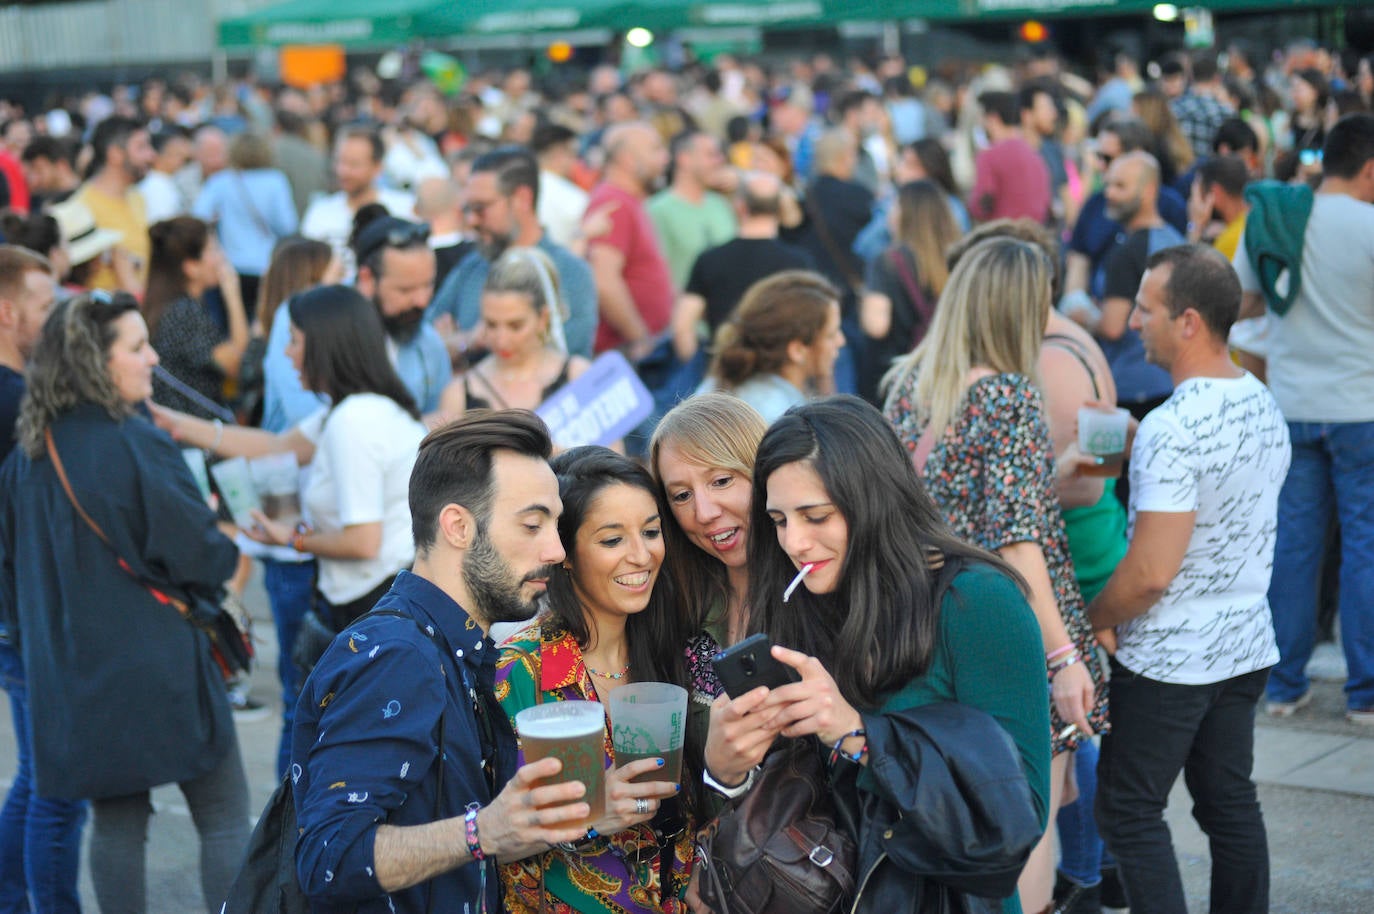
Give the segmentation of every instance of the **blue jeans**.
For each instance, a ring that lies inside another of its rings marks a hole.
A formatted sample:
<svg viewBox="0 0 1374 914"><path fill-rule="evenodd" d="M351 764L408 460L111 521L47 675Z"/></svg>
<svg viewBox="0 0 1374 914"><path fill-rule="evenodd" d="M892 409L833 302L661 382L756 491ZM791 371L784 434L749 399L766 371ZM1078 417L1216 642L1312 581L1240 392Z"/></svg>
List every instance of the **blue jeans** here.
<svg viewBox="0 0 1374 914"><path fill-rule="evenodd" d="M1164 683L1139 676L1113 661L1111 667L1112 729L1102 740L1095 813L1103 838L1118 861L1132 914L1188 914L1179 869L1164 815L1170 791L1181 770L1193 804L1192 815L1208 838L1212 862L1210 905L1211 914L1267 914L1269 907L1269 862L1266 831L1252 775L1256 703L1265 690L1266 669L1211 684L1187 685Z"/></svg>
<svg viewBox="0 0 1374 914"><path fill-rule="evenodd" d="M27 696L20 653L9 642L0 642L0 680L9 694L18 755L17 771L0 815L0 914L26 914L31 910L40 914L81 912L77 886L82 830L87 814L86 802L44 798L33 794Z"/></svg>
<svg viewBox="0 0 1374 914"><path fill-rule="evenodd" d="M1294 701L1306 692L1309 685L1305 670L1315 644L1319 585L1327 527L1333 511L1340 527L1341 555L1338 608L1342 643L1349 670L1345 696L1350 709L1374 709L1374 422L1325 424L1289 422L1293 459L1279 498L1277 539L1269 595L1280 655L1268 685L1268 697L1275 701Z"/></svg>
<svg viewBox="0 0 1374 914"><path fill-rule="evenodd" d="M283 723L277 760L277 777L283 777L290 764L290 743L295 708L301 684L298 671L291 659L292 648L299 632L302 618L311 605L316 569L315 561L295 563L264 559L264 585L268 595L278 639L278 653L277 666L283 701Z"/></svg>
<svg viewBox="0 0 1374 914"><path fill-rule="evenodd" d="M1059 869L1074 883L1084 886L1096 885L1100 881L1102 868L1115 864L1106 851L1093 817L1093 811L1097 790L1097 770L1099 751L1094 740L1083 740L1074 754L1075 775L1079 797L1074 802L1061 807L1056 817L1061 856Z"/></svg>

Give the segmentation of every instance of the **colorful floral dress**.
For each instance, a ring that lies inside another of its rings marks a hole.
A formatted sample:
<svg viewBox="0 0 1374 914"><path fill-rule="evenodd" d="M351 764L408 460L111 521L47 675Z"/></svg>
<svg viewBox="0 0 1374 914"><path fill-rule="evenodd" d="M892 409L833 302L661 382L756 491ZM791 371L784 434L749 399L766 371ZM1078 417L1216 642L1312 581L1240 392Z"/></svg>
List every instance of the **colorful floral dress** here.
<svg viewBox="0 0 1374 914"><path fill-rule="evenodd" d="M922 474L925 485L957 535L991 552L1018 542L1035 542L1042 547L1059 611L1070 638L1075 643L1096 686L1096 698L1087 719L1099 734L1107 731L1107 679L1075 577L1057 493L1052 441L1044 415L1040 391L1027 377L1017 374L994 374L975 381L965 393L961 414L955 417L931 451ZM916 377L913 372L892 388L884 411L905 446L914 453L923 430L914 405ZM1062 740L1059 735L1067 725L1051 704L1052 747L1055 754L1078 747L1082 733Z"/></svg>
<svg viewBox="0 0 1374 914"><path fill-rule="evenodd" d="M545 897L542 910L548 914L601 914L687 913L682 897L689 881L694 858L693 823L685 821L662 856L652 823L638 825L582 845L571 851L559 849L500 866L503 894L503 910L512 914L540 914L541 870ZM503 646L495 683L495 695L514 726L515 714L536 704L536 687L542 702L573 700L600 700L573 635L535 623L512 636ZM668 898L661 897L661 864L671 860ZM608 725L604 737L607 768L614 766L614 752Z"/></svg>

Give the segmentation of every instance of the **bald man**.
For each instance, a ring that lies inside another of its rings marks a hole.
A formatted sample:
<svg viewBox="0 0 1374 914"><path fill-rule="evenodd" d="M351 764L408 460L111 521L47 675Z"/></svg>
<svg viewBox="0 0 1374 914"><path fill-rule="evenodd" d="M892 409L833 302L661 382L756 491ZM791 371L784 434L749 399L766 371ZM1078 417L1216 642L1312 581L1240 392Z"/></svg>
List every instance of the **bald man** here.
<svg viewBox="0 0 1374 914"><path fill-rule="evenodd" d="M735 195L734 207L739 226L738 237L706 250L697 257L691 268L684 292L675 304L672 321L674 350L680 360L688 363L697 355L702 341L713 338L716 330L731 314L746 290L755 282L776 272L791 269L815 269L814 261L804 249L779 241L779 218L784 188L778 176L761 172L750 172L741 179Z"/></svg>
<svg viewBox="0 0 1374 914"><path fill-rule="evenodd" d="M1149 258L1159 250L1185 243L1186 239L1159 215L1160 170L1157 161L1149 154L1138 150L1117 157L1108 170L1104 191L1107 215L1121 225L1124 231L1106 256L1104 293L1100 304L1101 318L1092 328L1109 362L1118 393L1118 403L1139 420L1164 402L1173 391L1173 380L1164 368L1147 362L1141 338L1127 325ZM1128 476L1124 470L1116 491L1124 504L1128 496Z"/></svg>
<svg viewBox="0 0 1374 914"><path fill-rule="evenodd" d="M436 289L442 286L444 279L476 245L466 234L458 187L449 177L436 175L420 179L416 186L415 213L419 220L430 226L429 244L436 254Z"/></svg>
<svg viewBox="0 0 1374 914"><path fill-rule="evenodd" d="M595 346L597 352L620 347L633 363L647 356L669 324L674 292L670 271L643 201L658 184L667 164L667 154L660 135L646 123L636 121L612 127L604 136L605 164L602 183L592 190L586 212L607 211L611 229L590 239L587 255L596 283L600 319Z"/></svg>

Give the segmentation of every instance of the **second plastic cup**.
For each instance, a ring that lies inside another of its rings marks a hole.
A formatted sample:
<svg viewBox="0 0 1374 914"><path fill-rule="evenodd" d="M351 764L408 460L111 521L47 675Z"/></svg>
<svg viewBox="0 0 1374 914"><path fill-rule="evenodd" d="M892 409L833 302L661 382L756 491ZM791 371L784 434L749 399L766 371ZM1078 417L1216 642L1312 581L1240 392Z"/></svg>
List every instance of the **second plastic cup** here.
<svg viewBox="0 0 1374 914"><path fill-rule="evenodd" d="M645 682L622 686L611 692L608 702L614 748L618 768L640 759L661 757L666 761L663 767L638 777L638 781L659 780L680 783L687 710L688 692L680 686L664 683Z"/></svg>
<svg viewBox="0 0 1374 914"><path fill-rule="evenodd" d="M288 525L294 525L301 519L301 508L299 492L300 470L294 454L284 453L269 455L248 462L261 500L263 513L269 518Z"/></svg>
<svg viewBox="0 0 1374 914"><path fill-rule="evenodd" d="M1082 453L1102 458L1100 466L1084 468L1082 472L1090 476L1116 476L1120 474L1125 455L1130 417L1129 411L1121 407L1109 411L1092 407L1081 407L1078 413L1078 447Z"/></svg>
<svg viewBox="0 0 1374 914"><path fill-rule="evenodd" d="M562 772L542 784L555 784L579 781L585 785L586 791L582 799L591 807L590 815L580 827L589 827L604 816L605 806L604 775L605 766L604 733L606 711L600 702L572 700L546 703L519 711L516 715L516 726L526 764L551 756L561 759L563 765ZM580 823L567 823L571 827L578 827Z"/></svg>

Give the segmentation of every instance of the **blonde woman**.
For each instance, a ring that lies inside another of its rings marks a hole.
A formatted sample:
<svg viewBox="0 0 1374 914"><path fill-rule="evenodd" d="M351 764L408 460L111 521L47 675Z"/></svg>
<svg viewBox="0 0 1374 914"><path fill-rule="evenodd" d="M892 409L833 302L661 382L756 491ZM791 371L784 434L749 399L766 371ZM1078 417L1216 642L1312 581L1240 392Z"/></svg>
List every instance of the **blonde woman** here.
<svg viewBox="0 0 1374 914"><path fill-rule="evenodd" d="M870 401L875 399L880 379L895 359L908 353L924 338L933 315L934 306L948 278L944 252L959 239L961 234L943 189L931 179L906 183L898 190L897 205L889 217L895 244L869 264L866 280L867 291L860 303L860 324L869 341L865 362L861 368L860 389Z"/></svg>
<svg viewBox="0 0 1374 914"><path fill-rule="evenodd" d="M563 309L556 270L546 254L534 248L520 247L508 249L490 268L481 298L480 338L492 355L452 380L440 400L440 414L456 417L469 408L515 408L534 409L564 385L580 376L590 364L584 357L568 355L563 329Z"/></svg>
<svg viewBox="0 0 1374 914"><path fill-rule="evenodd" d="M885 414L910 452L925 484L958 535L1001 556L1026 579L1044 644L1051 695L1051 814L1058 808L1071 775L1070 753L1084 739L1106 728L1106 678L1074 575L1057 495L1054 450L1037 381L1037 363L1051 308L1052 266L1042 250L1023 241L996 237L972 247L954 268L924 342L889 374ZM1037 913L1050 905L1054 871L1053 848L1048 832L1029 861L1019 886L1024 911Z"/></svg>

